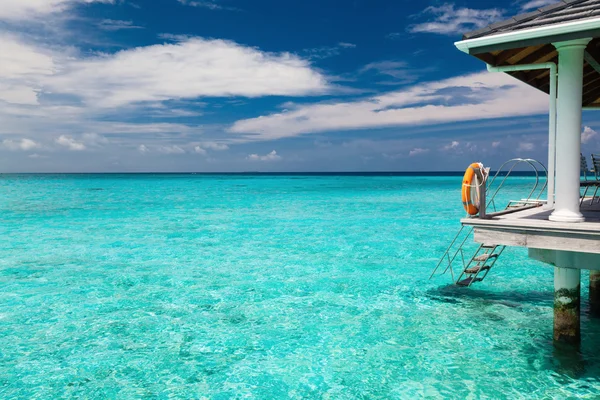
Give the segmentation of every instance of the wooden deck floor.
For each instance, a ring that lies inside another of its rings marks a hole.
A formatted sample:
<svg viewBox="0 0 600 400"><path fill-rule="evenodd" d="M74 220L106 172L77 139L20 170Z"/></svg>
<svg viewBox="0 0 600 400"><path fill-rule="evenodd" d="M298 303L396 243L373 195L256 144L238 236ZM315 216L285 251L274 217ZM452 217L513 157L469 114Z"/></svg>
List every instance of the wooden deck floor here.
<svg viewBox="0 0 600 400"><path fill-rule="evenodd" d="M477 226L514 227L555 231L584 232L596 233L600 235L600 206L597 202L593 207L582 206L581 211L585 218L585 222L579 223L569 223L553 222L548 219L553 210L547 210L541 207L520 211L513 213L507 214L490 219L468 218L461 221L464 225Z"/></svg>
<svg viewBox="0 0 600 400"><path fill-rule="evenodd" d="M494 217L490 219L468 218L461 220L462 225L474 227L476 242L493 245L521 246L530 248L559 250L600 254L600 204L596 203L591 207L588 200L580 210L585 218L585 222L577 223L565 223L549 221L549 216L553 212L542 207L534 208Z"/></svg>

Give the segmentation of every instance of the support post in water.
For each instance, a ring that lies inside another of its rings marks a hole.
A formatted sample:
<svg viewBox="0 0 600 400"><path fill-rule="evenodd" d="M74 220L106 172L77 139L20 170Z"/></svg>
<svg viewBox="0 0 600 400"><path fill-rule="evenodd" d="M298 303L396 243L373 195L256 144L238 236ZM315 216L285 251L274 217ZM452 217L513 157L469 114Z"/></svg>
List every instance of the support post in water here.
<svg viewBox="0 0 600 400"><path fill-rule="evenodd" d="M580 279L581 271L577 269L555 267L554 278L554 284L555 288L554 297L554 341L562 343L580 344Z"/></svg>
<svg viewBox="0 0 600 400"><path fill-rule="evenodd" d="M589 280L589 298L590 314L599 317L600 315L600 271L596 270L591 270Z"/></svg>

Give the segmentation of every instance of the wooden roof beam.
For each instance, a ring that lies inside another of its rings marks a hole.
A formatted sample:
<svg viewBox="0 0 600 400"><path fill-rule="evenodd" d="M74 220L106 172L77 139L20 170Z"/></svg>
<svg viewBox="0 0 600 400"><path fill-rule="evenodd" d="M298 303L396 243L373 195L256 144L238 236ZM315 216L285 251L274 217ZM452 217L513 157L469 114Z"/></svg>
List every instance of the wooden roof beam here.
<svg viewBox="0 0 600 400"><path fill-rule="evenodd" d="M584 67L583 80L584 78L584 87L588 86L591 83L596 82L600 79L600 75L598 75L598 72L593 69L588 63ZM543 80L545 81L537 88L547 93L549 92L549 80ZM540 76L537 76L536 79L540 79Z"/></svg>
<svg viewBox="0 0 600 400"><path fill-rule="evenodd" d="M506 50L499 53L496 57L496 66L502 66L506 65L505 63L511 58L523 51L526 48L516 48L514 49Z"/></svg>
<svg viewBox="0 0 600 400"><path fill-rule="evenodd" d="M528 73L524 71L516 71L510 73L512 76L528 84L539 88L542 84L543 83L538 81L538 80L532 72ZM549 87L546 91L548 93L549 91Z"/></svg>
<svg viewBox="0 0 600 400"><path fill-rule="evenodd" d="M588 106L588 105L596 102L600 97L600 87L597 87L583 94L583 106Z"/></svg>
<svg viewBox="0 0 600 400"><path fill-rule="evenodd" d="M476 57L483 61L487 64L495 66L496 64L496 57L489 53L484 53L476 55Z"/></svg>
<svg viewBox="0 0 600 400"><path fill-rule="evenodd" d="M597 74L596 77L592 78L587 81L584 81L584 85L583 86L585 92L585 87L586 89L589 85L593 85L595 86L599 83L600 79L600 74Z"/></svg>
<svg viewBox="0 0 600 400"><path fill-rule="evenodd" d="M545 70L542 70L538 71L534 71L535 76L533 77L536 79L540 79L548 75L549 73L549 71ZM557 55L553 57L544 61L545 62L553 62L556 64L558 64L558 59Z"/></svg>
<svg viewBox="0 0 600 400"><path fill-rule="evenodd" d="M557 53L555 47L551 44L543 46L526 57L519 61L519 64L526 64L541 63L546 62L551 59L555 57Z"/></svg>
<svg viewBox="0 0 600 400"><path fill-rule="evenodd" d="M592 50L590 51L586 50L584 53L584 57L585 61L597 72L600 73L600 64L598 61L600 58L600 54L599 56L597 49L596 51ZM592 52L594 53L596 54L592 54Z"/></svg>
<svg viewBox="0 0 600 400"><path fill-rule="evenodd" d="M527 79L525 82L536 87L539 87L538 81L543 78L549 75L549 70L541 70L537 71L533 71L527 74L526 75Z"/></svg>

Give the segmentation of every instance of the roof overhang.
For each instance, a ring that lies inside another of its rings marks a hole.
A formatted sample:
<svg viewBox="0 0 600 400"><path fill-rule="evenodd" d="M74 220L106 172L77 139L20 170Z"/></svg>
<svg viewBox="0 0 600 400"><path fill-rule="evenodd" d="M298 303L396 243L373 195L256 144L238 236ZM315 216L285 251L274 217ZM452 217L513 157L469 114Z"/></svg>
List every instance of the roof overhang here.
<svg viewBox="0 0 600 400"><path fill-rule="evenodd" d="M462 51L473 56L494 67L505 67L547 63L558 64L558 52L553 44L559 42L587 38L592 38L585 51L584 60L582 103L583 108L600 108L600 15L596 17L523 29L515 29L508 31L491 34L486 34L456 42L456 47ZM550 74L548 70L523 69L506 72L517 79L546 93L550 93Z"/></svg>
<svg viewBox="0 0 600 400"><path fill-rule="evenodd" d="M577 39L599 37L600 35L600 18L588 19L529 29L519 30L471 39L463 40L455 43L456 48L466 53L474 55L485 53L539 45Z"/></svg>

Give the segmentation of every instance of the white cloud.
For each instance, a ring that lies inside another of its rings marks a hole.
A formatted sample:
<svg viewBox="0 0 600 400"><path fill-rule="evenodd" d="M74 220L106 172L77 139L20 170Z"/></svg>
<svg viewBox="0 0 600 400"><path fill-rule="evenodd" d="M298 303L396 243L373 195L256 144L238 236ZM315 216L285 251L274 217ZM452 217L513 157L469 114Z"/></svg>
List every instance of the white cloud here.
<svg viewBox="0 0 600 400"><path fill-rule="evenodd" d="M134 25L132 21L122 20L104 19L98 23L98 28L108 31L113 31L133 29L144 29L140 26Z"/></svg>
<svg viewBox="0 0 600 400"><path fill-rule="evenodd" d="M48 50L40 49L22 42L14 36L9 34L0 32L0 73L0 100L15 104L35 105L38 104L38 93L41 89L41 79L53 75L57 68L54 62L52 53Z"/></svg>
<svg viewBox="0 0 600 400"><path fill-rule="evenodd" d="M201 145L202 148L207 149L218 151L224 151L229 149L229 146L223 143L211 142L203 142Z"/></svg>
<svg viewBox="0 0 600 400"><path fill-rule="evenodd" d="M0 81L0 100L5 101L9 103L15 104L34 105L38 104L38 92L33 88L25 86L18 86L8 85Z"/></svg>
<svg viewBox="0 0 600 400"><path fill-rule="evenodd" d="M386 35L387 40L388 39L395 40L399 40L405 37L410 36L405 32L392 32Z"/></svg>
<svg viewBox="0 0 600 400"><path fill-rule="evenodd" d="M122 134L143 134L153 136L162 135L171 133L176 134L192 134L201 132L201 128L196 126L176 123L136 123L108 122L94 121L89 123L94 131L106 134L113 134L117 133Z"/></svg>
<svg viewBox="0 0 600 400"><path fill-rule="evenodd" d="M496 141L492 142L492 147L494 148L498 148L501 144L501 142L499 141Z"/></svg>
<svg viewBox="0 0 600 400"><path fill-rule="evenodd" d="M427 153L431 150L428 149L420 148L415 148L409 152L409 156L411 156L411 157Z"/></svg>
<svg viewBox="0 0 600 400"><path fill-rule="evenodd" d="M434 6L427 7L422 13L433 16L434 20L414 25L409 27L409 31L415 33L425 32L451 35L465 32L483 27L499 20L503 17L503 11L495 8L491 9L479 10L467 8L459 8L455 9L455 5L447 3L438 7Z"/></svg>
<svg viewBox="0 0 600 400"><path fill-rule="evenodd" d="M55 92L81 97L88 105L100 107L116 107L139 102L154 102L175 99L192 99L200 97L226 97L233 96L256 97L272 95L289 96L309 95L323 93L330 89L325 77L311 67L307 61L287 53L276 54L263 52L257 49L243 46L233 42L198 38L191 38L180 42L143 47L121 51L115 54L104 55L67 62L61 72L43 80L44 86Z"/></svg>
<svg viewBox="0 0 600 400"><path fill-rule="evenodd" d="M326 77L306 60L289 53L272 53L228 41L188 37L170 37L167 43L123 50L113 54L83 53L74 46L64 45L64 38L71 35L63 18L71 16L77 4L96 2L114 3L110 0L0 0L0 24L10 19L6 26L15 27L10 33L0 28L0 134L11 139L0 144L4 149L27 149L31 141L42 148L78 151L121 147L129 151L175 154L199 152L224 151L235 139L214 137L215 141L201 142L201 126L182 123L141 123L118 122L135 120L141 114L155 116L150 110L170 110L169 116L199 117L200 97L255 97L275 95L286 96L315 95L328 92L331 88ZM102 20L99 24L106 29L134 28L130 21ZM31 25L32 32L24 32L33 18L45 25ZM341 48L351 48L350 44L340 44ZM186 109L171 111L173 106ZM49 33L45 39L40 39L43 33ZM181 144L184 136L187 144ZM193 101L170 101L188 99Z"/></svg>
<svg viewBox="0 0 600 400"><path fill-rule="evenodd" d="M533 143L529 142L520 142L518 146L517 151L520 152L532 151L535 147L535 146Z"/></svg>
<svg viewBox="0 0 600 400"><path fill-rule="evenodd" d="M220 151L224 151L229 149L229 146L223 143L213 142L203 142L196 145L195 145L194 149L195 153L202 155L206 155L208 154L207 150Z"/></svg>
<svg viewBox="0 0 600 400"><path fill-rule="evenodd" d="M395 84L414 82L417 78L414 70L411 70L406 62L400 61L380 61L376 62L370 63L363 67L360 71L362 73L373 71L386 76L393 78Z"/></svg>
<svg viewBox="0 0 600 400"><path fill-rule="evenodd" d="M152 114L152 110L169 108L173 105L159 102L165 100L209 96L230 96L307 95L328 90L329 86L325 77L311 67L307 61L286 53L272 54L226 41L186 38L173 44L166 44L127 50L111 55L107 54L85 57L70 48L36 45L10 34L0 32L0 120L0 134L20 134L42 142L50 136L55 144L71 150L83 150L108 144L105 135L122 136L113 145L126 145L138 147L140 138L144 141L147 150L173 154L181 153L182 148L168 147L171 135L157 144L158 138L169 133L188 136L193 146L197 145L206 150L225 151L232 139L210 142L194 142L194 137L202 131L202 127L180 123L132 123L118 122L122 115ZM185 107L197 107L198 101L194 100ZM184 116L198 116L200 113L190 111ZM136 139L125 138L125 134L136 134ZM118 108L106 109L117 104Z"/></svg>
<svg viewBox="0 0 600 400"><path fill-rule="evenodd" d="M355 44L344 42L340 42L334 46L323 46L314 48L304 49L302 52L308 57L312 59L323 59L332 57L342 54L340 53L344 50L356 48Z"/></svg>
<svg viewBox="0 0 600 400"><path fill-rule="evenodd" d="M274 149L272 152L266 155L262 156L261 156L257 154L252 154L248 156L248 160L253 161L278 161L282 160L282 157L278 155L276 151Z"/></svg>
<svg viewBox="0 0 600 400"><path fill-rule="evenodd" d="M377 96L355 101L345 101L293 106L288 104L288 109L281 112L261 117L237 121L229 128L230 132L247 135L242 140L271 140L309 133L338 130L367 129L397 126L406 126L429 125L456 122L541 114L548 113L548 98L544 93L532 88L505 74L495 74L484 72L452 78L440 81L421 84L406 89L390 92Z"/></svg>
<svg viewBox="0 0 600 400"><path fill-rule="evenodd" d="M472 152L477 151L478 147L477 144L469 142L467 142L466 145L467 150Z"/></svg>
<svg viewBox="0 0 600 400"><path fill-rule="evenodd" d="M101 146L109 143L108 139L105 137L101 135L94 133L85 133L82 135L82 139L84 143L92 146Z"/></svg>
<svg viewBox="0 0 600 400"><path fill-rule="evenodd" d="M185 150L179 146L177 145L166 145L164 146L160 146L158 147L158 151L165 154L184 154Z"/></svg>
<svg viewBox="0 0 600 400"><path fill-rule="evenodd" d="M457 141L452 141L450 144L443 146L442 150L446 151L453 150L457 149L459 147L460 143Z"/></svg>
<svg viewBox="0 0 600 400"><path fill-rule="evenodd" d="M405 154L394 154L382 153L382 155L385 159L392 160L402 159L405 158Z"/></svg>
<svg viewBox="0 0 600 400"><path fill-rule="evenodd" d="M152 111L149 114L150 117L155 118L170 118L193 117L199 117L203 115L203 113L198 111L194 111L174 108L169 108L163 105L159 105L158 107L153 107ZM197 101L195 106L200 106Z"/></svg>
<svg viewBox="0 0 600 400"><path fill-rule="evenodd" d="M2 33L0 37L3 50L0 54L2 58L1 69L0 71L3 77L12 78L21 77L25 75L51 75L55 72L55 68L51 54L39 48L35 48L19 41L15 36Z"/></svg>
<svg viewBox="0 0 600 400"><path fill-rule="evenodd" d="M589 143L591 141L595 138L597 137L598 133L594 130L588 126L585 126L583 131L581 134L581 142L585 144Z"/></svg>
<svg viewBox="0 0 600 400"><path fill-rule="evenodd" d="M73 151L81 151L86 149L86 147L84 143L76 141L76 140L69 136L65 135L62 135L55 140L55 141L58 145L66 147L70 150Z"/></svg>
<svg viewBox="0 0 600 400"><path fill-rule="evenodd" d="M237 11L241 11L237 8L233 7L223 6L213 1L203 1L183 0L178 0L179 3L190 6L195 7L206 8L212 10L222 10Z"/></svg>
<svg viewBox="0 0 600 400"><path fill-rule="evenodd" d="M522 11L530 11L534 9L536 9L552 4L557 3L557 0L531 0L522 5L521 8Z"/></svg>
<svg viewBox="0 0 600 400"><path fill-rule="evenodd" d="M109 3L113 3L115 0L2 0L2 4L0 8L0 20L29 20L33 17L42 16L46 14L61 12L73 5L77 3L90 3L94 2Z"/></svg>
<svg viewBox="0 0 600 400"><path fill-rule="evenodd" d="M195 153L202 155L206 155L207 153L207 151L201 147L199 146L195 146L194 149Z"/></svg>
<svg viewBox="0 0 600 400"><path fill-rule="evenodd" d="M38 148L41 146L31 139L24 138L19 140L15 140L7 139L2 141L2 146L12 151L27 151Z"/></svg>

